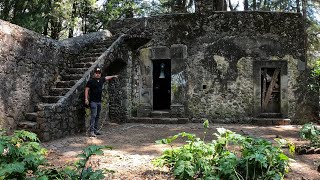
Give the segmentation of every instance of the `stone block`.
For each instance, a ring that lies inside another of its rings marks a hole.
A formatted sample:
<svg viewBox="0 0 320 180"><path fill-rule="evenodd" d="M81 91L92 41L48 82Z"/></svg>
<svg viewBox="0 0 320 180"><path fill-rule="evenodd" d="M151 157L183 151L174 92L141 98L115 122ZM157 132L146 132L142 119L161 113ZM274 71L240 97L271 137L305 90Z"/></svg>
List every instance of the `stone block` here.
<svg viewBox="0 0 320 180"><path fill-rule="evenodd" d="M151 58L152 60L161 59L170 59L170 51L168 47L162 46L158 46L160 47L155 47L151 48Z"/></svg>
<svg viewBox="0 0 320 180"><path fill-rule="evenodd" d="M150 117L151 111L152 113L152 108L150 104L141 104L137 109L137 116L140 117Z"/></svg>
<svg viewBox="0 0 320 180"><path fill-rule="evenodd" d="M182 60L187 58L187 46L182 44L175 44L171 46L170 49L170 56L171 58L169 59L178 59Z"/></svg>
<svg viewBox="0 0 320 180"><path fill-rule="evenodd" d="M171 117L181 118L185 117L185 109L184 105L176 104L177 105L172 105L170 106L171 112Z"/></svg>

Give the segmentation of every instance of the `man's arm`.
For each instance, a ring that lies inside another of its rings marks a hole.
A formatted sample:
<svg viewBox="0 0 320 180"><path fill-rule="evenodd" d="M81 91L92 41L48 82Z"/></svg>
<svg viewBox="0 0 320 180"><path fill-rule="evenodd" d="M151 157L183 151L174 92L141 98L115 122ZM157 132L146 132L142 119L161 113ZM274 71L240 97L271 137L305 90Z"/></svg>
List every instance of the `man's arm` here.
<svg viewBox="0 0 320 180"><path fill-rule="evenodd" d="M85 104L88 105L89 105L89 98L88 100L89 96L89 87L85 87Z"/></svg>
<svg viewBox="0 0 320 180"><path fill-rule="evenodd" d="M118 78L118 75L114 75L110 76L106 76L105 79L106 80L110 80L114 78Z"/></svg>

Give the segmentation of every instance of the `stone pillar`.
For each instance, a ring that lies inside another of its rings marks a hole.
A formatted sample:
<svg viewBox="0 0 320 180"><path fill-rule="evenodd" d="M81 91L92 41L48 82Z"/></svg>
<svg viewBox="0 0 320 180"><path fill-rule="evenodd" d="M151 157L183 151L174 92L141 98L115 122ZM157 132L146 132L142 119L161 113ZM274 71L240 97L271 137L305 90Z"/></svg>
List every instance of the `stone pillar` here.
<svg viewBox="0 0 320 180"><path fill-rule="evenodd" d="M137 116L140 117L149 117L152 110L151 99L152 101L152 67L151 56L151 52L150 48L145 48L140 50L140 54L141 66L140 65L141 70L140 87L139 104L137 108Z"/></svg>
<svg viewBox="0 0 320 180"><path fill-rule="evenodd" d="M187 46L182 44L175 44L170 47L171 66L171 116L174 117L184 117L185 113L185 109L184 106L186 99L185 100L186 95L187 83L186 74L185 70L186 70L187 50Z"/></svg>

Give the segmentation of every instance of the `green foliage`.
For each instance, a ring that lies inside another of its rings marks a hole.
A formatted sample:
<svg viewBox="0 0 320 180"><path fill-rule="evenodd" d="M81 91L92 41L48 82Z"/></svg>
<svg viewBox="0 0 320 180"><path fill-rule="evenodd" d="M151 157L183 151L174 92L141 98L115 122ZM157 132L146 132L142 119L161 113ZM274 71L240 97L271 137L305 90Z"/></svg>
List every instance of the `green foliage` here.
<svg viewBox="0 0 320 180"><path fill-rule="evenodd" d="M103 175L104 171L102 170L93 170L91 166L87 167L86 165L89 159L92 155L102 155L103 153L102 149L112 149L111 147L107 146L102 146L92 145L85 148L82 153L78 155L80 159L74 163L74 166L68 166L63 169L53 169L55 168L44 169L41 173L37 174L42 178L47 179L93 179L95 180L104 179L105 176Z"/></svg>
<svg viewBox="0 0 320 180"><path fill-rule="evenodd" d="M17 131L16 130L12 136L8 136L4 130L0 130L0 179L15 179L13 178L21 179L25 179L27 172L35 173L39 170L38 167L46 162L45 156L46 150L40 146L37 136L33 133L23 130Z"/></svg>
<svg viewBox="0 0 320 180"><path fill-rule="evenodd" d="M302 138L310 141L310 146L319 148L320 146L320 132L315 125L311 123L306 123L308 124L304 124L302 128L301 127L299 134L300 132L300 137Z"/></svg>
<svg viewBox="0 0 320 180"><path fill-rule="evenodd" d="M85 148L82 153L78 155L79 159L75 162L73 166L68 166L62 169L51 168L47 167L45 156L47 152L46 148L41 148L39 141L36 134L23 130L15 131L13 135L9 136L4 130L0 130L0 180L5 179L36 179L40 180L57 179L68 179L72 180L81 179L93 179L95 180L104 179L103 170L93 170L91 166L87 166L87 162L92 155L99 155L103 154L102 149L113 149L108 146L102 146L92 145Z"/></svg>
<svg viewBox="0 0 320 180"><path fill-rule="evenodd" d="M288 164L289 158L285 155L281 149L281 145L286 144L294 151L294 145L284 140L277 140L278 144L274 145L268 140L242 136L224 128L217 128L217 133L213 134L218 138L209 143L206 143L195 136L195 135L183 132L171 137L157 141L157 143L172 145L170 144L179 137L188 137L186 144L181 147L165 150L161 156L153 161L153 164L160 167L165 166L169 167L177 179L283 179L284 175L288 172ZM208 121L205 120L204 127L208 129Z"/></svg>

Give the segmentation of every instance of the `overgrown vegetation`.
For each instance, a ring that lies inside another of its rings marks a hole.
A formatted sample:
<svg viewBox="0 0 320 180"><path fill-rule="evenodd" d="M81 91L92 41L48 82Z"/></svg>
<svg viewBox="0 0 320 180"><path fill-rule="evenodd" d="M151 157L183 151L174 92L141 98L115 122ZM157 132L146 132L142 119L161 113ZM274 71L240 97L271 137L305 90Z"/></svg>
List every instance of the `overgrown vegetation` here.
<svg viewBox="0 0 320 180"><path fill-rule="evenodd" d="M89 159L92 155L99 155L103 154L102 149L111 149L111 147L105 146L101 146L93 145L88 147L84 149L82 153L78 155L79 159L75 162L73 166L68 166L64 168L60 169L49 167L46 160L47 150L39 145L39 140L35 134L24 130L15 131L13 135L7 135L6 131L2 130L0 132L0 180L5 179L38 179L42 180L53 179L71 179L69 180L78 179L96 179L94 180L104 179L103 170L94 170L90 167L86 166Z"/></svg>
<svg viewBox="0 0 320 180"><path fill-rule="evenodd" d="M316 126L312 123L306 123L308 124L304 124L302 128L301 127L299 134L300 132L300 137L303 139L309 140L310 144L308 144L312 147L320 148L320 130L318 130Z"/></svg>
<svg viewBox="0 0 320 180"><path fill-rule="evenodd" d="M161 157L153 160L153 164L161 167L166 166L170 168L174 176L178 179L242 179L283 179L284 175L289 172L288 166L289 159L283 152L281 148L284 144L289 146L290 153L294 153L295 148L293 144L289 143L282 139L276 139L277 145L273 145L270 141L263 139L242 136L224 128L217 128L217 133L213 134L218 138L208 143L204 141L209 124L207 120L204 123L205 133L202 139L193 134L183 132L168 138L157 141L158 143L171 145L171 149L164 151ZM188 139L183 147L173 148L172 143L174 141L180 137L185 137Z"/></svg>

